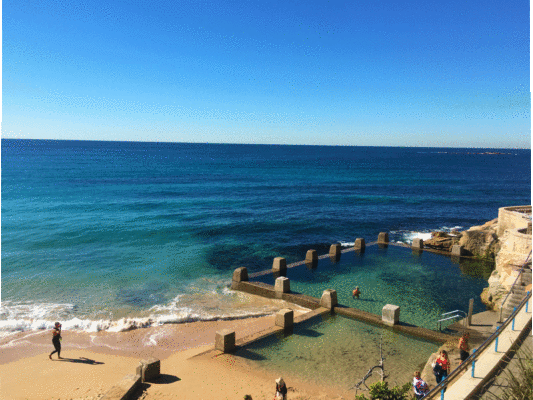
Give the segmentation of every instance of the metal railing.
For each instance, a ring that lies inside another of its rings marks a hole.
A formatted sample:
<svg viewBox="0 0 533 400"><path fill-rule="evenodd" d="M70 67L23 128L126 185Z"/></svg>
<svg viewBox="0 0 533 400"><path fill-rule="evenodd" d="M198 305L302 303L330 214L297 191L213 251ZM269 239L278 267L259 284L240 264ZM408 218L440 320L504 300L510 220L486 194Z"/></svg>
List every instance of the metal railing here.
<svg viewBox="0 0 533 400"><path fill-rule="evenodd" d="M466 328L467 317L467 313L461 310L455 310L453 311L441 314L441 317L446 316L444 315L454 314L448 317L444 318L443 318L437 321L439 331L441 331L441 323L444 321L450 320L451 319L464 317L464 321L463 323ZM465 315L464 316L460 314L457 313L461 313Z"/></svg>
<svg viewBox="0 0 533 400"><path fill-rule="evenodd" d="M531 250L523 264L521 266L518 275L513 284L510 290L507 294L501 305L500 310L499 322L501 323L502 321L502 317L504 306L505 303L511 294L514 293L514 289L526 266L531 256L532 252Z"/></svg>
<svg viewBox="0 0 533 400"><path fill-rule="evenodd" d="M446 388L451 380L456 378L462 371L467 369L482 353L500 334L509 324L512 324L515 317L524 305L524 303L528 302L531 297L531 292L527 292L527 294L518 306L514 310L513 312L499 328L476 349L473 350L472 354L456 368L445 378L425 395L423 399L429 399L440 391ZM527 306L526 311L527 313Z"/></svg>

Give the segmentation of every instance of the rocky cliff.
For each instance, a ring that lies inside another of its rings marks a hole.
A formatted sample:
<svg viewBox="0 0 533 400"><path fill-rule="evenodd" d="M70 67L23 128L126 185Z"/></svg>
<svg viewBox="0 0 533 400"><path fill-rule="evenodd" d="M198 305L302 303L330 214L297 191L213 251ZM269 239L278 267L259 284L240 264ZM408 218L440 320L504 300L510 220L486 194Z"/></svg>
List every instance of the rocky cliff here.
<svg viewBox="0 0 533 400"><path fill-rule="evenodd" d="M500 248L497 232L498 228L497 219L494 219L480 226L475 226L463 232L453 231L449 233L445 232L432 232L432 238L424 242L424 246L432 249L446 252L450 252L453 245L459 245L463 246L465 255L491 259L494 259Z"/></svg>
<svg viewBox="0 0 533 400"><path fill-rule="evenodd" d="M459 245L463 247L463 254L487 260L494 260L495 268L488 280L489 287L484 289L481 295L482 302L490 309L499 310L504 299L509 292L518 275L518 271L526 260L531 250L531 206L521 206L519 207L506 207L499 209L499 217L479 226L474 226L465 231L459 232L455 231L449 232L433 232L431 239L424 241L424 247L445 252L451 252L452 246ZM500 226L499 220L503 221L504 226Z"/></svg>

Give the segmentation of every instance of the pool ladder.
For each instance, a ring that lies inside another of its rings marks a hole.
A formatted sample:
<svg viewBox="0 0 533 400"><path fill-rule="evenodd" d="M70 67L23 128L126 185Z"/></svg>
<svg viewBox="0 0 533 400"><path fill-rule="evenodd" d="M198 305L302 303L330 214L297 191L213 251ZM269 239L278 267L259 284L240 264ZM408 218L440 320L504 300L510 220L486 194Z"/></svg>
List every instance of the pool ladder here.
<svg viewBox="0 0 533 400"><path fill-rule="evenodd" d="M440 319L437 321L438 325L438 330L441 331L441 323L444 321L450 320L452 319L464 317L464 325L466 328L467 318L467 313L461 310L455 310L445 313L441 314L441 317L448 316Z"/></svg>

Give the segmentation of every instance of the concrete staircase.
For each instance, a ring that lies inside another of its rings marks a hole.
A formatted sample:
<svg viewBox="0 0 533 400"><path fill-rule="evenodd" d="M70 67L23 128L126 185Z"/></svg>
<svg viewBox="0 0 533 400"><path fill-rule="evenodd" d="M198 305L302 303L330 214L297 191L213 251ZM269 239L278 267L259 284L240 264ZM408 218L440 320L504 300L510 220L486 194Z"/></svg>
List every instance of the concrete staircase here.
<svg viewBox="0 0 533 400"><path fill-rule="evenodd" d="M515 284L511 290L511 293L507 299L504 305L502 313L502 320L506 319L510 316L514 309L514 308L518 306L524 298L526 294L526 287L532 283L532 276L531 261L525 267L519 279Z"/></svg>

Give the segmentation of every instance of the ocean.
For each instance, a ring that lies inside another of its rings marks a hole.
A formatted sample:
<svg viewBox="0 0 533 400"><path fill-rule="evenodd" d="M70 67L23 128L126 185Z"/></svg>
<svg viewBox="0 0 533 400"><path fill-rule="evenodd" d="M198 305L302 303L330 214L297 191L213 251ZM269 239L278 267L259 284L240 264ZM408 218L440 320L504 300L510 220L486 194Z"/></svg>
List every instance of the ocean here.
<svg viewBox="0 0 533 400"><path fill-rule="evenodd" d="M233 269L244 266L251 272L271 268L273 257L284 256L288 263L302 260L310 248L324 255L332 243L352 244L357 236L372 242L382 230L390 232L391 241L410 243L414 237L427 237L431 231L469 228L497 217L498 207L531 204L531 150L261 145L25 140L1 139L2 216L0 335L50 328L56 319L63 322L64 329L91 331L117 331L166 323L239 318L270 314L274 306L228 290Z"/></svg>

